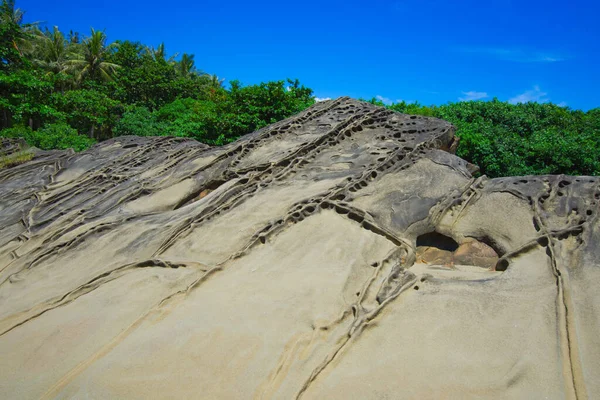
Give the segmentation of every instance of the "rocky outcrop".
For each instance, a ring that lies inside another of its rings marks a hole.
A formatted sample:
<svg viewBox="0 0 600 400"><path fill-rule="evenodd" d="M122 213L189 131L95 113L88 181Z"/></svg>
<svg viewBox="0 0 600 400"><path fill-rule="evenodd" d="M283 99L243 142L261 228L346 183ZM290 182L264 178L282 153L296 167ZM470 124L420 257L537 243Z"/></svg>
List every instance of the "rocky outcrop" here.
<svg viewBox="0 0 600 400"><path fill-rule="evenodd" d="M318 104L296 116L246 136L226 147L212 148L188 139L167 137L120 137L97 145L88 151L40 153L28 163L0 170L0 398L362 398L524 398L589 399L600 397L600 295L596 287L600 282L600 180L592 177L542 176L491 179L471 177L469 164L446 151L455 147L453 126L438 119L404 115L345 98Z"/></svg>
<svg viewBox="0 0 600 400"><path fill-rule="evenodd" d="M9 156L18 152L25 148L26 146L25 142L21 139L16 139L0 137L0 156Z"/></svg>

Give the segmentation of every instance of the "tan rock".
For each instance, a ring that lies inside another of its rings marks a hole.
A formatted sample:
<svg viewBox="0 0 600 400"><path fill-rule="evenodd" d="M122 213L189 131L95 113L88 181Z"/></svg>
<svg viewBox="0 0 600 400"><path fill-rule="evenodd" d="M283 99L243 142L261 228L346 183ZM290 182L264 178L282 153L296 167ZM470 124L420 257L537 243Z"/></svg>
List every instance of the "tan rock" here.
<svg viewBox="0 0 600 400"><path fill-rule="evenodd" d="M475 240L470 240L460 245L454 253L454 262L459 264L479 266L491 269L495 267L498 261L499 257L495 250L485 243Z"/></svg>
<svg viewBox="0 0 600 400"><path fill-rule="evenodd" d="M454 127L440 120L399 114L358 101L343 98L317 104L303 113L243 137L229 145L214 149L189 139L162 137L121 137L104 142L85 152L38 152L28 163L0 170L0 399L76 398L131 399L202 398L211 399L418 399L592 399L600 397L600 268L599 179L590 177L545 176L491 179L471 177L472 165L441 149L453 149Z"/></svg>

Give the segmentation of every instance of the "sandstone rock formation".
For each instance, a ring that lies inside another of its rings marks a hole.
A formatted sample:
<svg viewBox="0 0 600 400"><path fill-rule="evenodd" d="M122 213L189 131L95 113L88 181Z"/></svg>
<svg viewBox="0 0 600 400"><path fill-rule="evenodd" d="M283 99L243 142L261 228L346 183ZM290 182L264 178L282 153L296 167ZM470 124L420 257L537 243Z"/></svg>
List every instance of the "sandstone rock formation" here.
<svg viewBox="0 0 600 400"><path fill-rule="evenodd" d="M465 161L445 151L454 147L454 127L437 119L403 115L345 98L317 104L303 113L249 135L228 146L214 149L188 139L164 137L122 137L104 142L83 153L60 151L39 153L32 161L0 171L0 399L62 398L343 399L533 398L568 399L600 398L600 223L600 179L589 177L543 176L474 180Z"/></svg>

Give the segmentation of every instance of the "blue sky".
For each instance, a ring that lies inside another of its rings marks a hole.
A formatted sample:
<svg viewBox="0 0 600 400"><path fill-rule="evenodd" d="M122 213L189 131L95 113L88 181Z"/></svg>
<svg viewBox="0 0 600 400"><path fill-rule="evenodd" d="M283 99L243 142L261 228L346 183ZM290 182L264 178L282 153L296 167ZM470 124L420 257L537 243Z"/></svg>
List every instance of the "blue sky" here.
<svg viewBox="0 0 600 400"><path fill-rule="evenodd" d="M237 79L246 84L296 77L320 98L333 98L344 95L367 98L378 96L386 102L402 100L433 104L440 104L461 99L490 99L494 97L509 101L548 101L586 110L600 106L600 25L598 21L600 3L596 1L461 0L337 1L199 1L81 0L77 1L17 0L17 7L26 10L26 21L40 21L67 31L89 32L90 27L106 30L109 40L128 39L155 46L164 41L168 53L193 53L199 69L229 80Z"/></svg>

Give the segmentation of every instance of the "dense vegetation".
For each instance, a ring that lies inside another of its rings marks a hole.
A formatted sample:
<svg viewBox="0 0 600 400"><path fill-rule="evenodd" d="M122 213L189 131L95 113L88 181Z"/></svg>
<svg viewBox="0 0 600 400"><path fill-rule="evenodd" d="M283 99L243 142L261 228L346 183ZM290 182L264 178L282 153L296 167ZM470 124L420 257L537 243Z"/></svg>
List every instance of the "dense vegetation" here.
<svg viewBox="0 0 600 400"><path fill-rule="evenodd" d="M439 106L424 106L417 103L396 103L386 107L399 112L440 118L455 124L457 135L461 139L457 152L459 156L479 166L482 173L492 177L543 174L600 175L600 109L596 108L587 112L572 110L549 103L540 103L511 104L495 99L491 101L475 101L452 103ZM384 106L382 102L372 98L371 103Z"/></svg>
<svg viewBox="0 0 600 400"><path fill-rule="evenodd" d="M15 8L14 0L2 0L0 9L0 135L22 137L29 143L43 149L72 147L79 150L89 147L92 143L118 135L163 135L188 136L209 144L219 145L233 141L242 135L295 114L313 104L312 90L303 86L296 80L276 81L246 87L233 80L226 90L217 76L204 73L196 69L194 55L185 53L180 56L168 56L162 44L155 48L124 40L108 44L104 32L92 29L88 37L72 32L65 34L56 27L49 29L23 23L23 12Z"/></svg>
<svg viewBox="0 0 600 400"><path fill-rule="evenodd" d="M97 141L120 135L167 135L192 137L207 144L220 145L231 142L242 135L295 114L313 104L312 90L303 86L296 80L276 81L247 86L231 80L228 88L223 87L223 80L195 69L194 54L168 55L163 44L156 48L125 40L108 43L104 32L92 29L87 37L75 32L63 33L56 27L50 29L23 23L23 12L16 8L13 0L2 0L0 7L0 136L23 138L31 145L44 149L69 148L83 150ZM399 112L438 117L453 123L461 140L458 155L481 167L481 172L493 177L498 176L555 173L600 175L600 108L584 112L549 104L530 103L514 105L494 100L489 102L461 102L438 106L423 106L417 103L399 103L386 106ZM378 100L372 98L371 103L383 106Z"/></svg>

